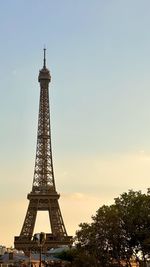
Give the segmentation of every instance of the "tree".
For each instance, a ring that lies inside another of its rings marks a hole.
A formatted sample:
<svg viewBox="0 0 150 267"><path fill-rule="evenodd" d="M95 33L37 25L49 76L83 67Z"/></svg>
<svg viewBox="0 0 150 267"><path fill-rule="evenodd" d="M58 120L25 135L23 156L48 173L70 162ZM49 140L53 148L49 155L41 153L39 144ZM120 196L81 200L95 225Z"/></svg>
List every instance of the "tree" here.
<svg viewBox="0 0 150 267"><path fill-rule="evenodd" d="M127 193L124 193L119 197L115 199L115 204L108 206L104 205L98 209L95 216L92 217L92 224L84 223L80 224L80 229L76 232L77 246L85 250L88 255L92 255L97 263L97 266L109 266L113 265L117 263L117 266L122 266L122 262L125 261L127 266L131 266L130 261L131 257L133 256L140 262L142 254L142 259L145 265L148 258L149 258L150 244L150 190L148 190L147 194L142 194L141 191L135 191L131 190Z"/></svg>
<svg viewBox="0 0 150 267"><path fill-rule="evenodd" d="M114 261L117 262L120 267L121 265L121 260L125 252L124 250L123 250L125 246L125 242L124 233L122 228L120 219L118 215L118 211L115 205L107 206L104 205L97 211L96 216L92 217L93 221L90 225L86 224L80 224L81 230L77 231L78 247L80 243L80 245L92 255L94 255L97 262L99 263L98 266L110 266Z"/></svg>
<svg viewBox="0 0 150 267"><path fill-rule="evenodd" d="M138 260L140 260L138 256L142 254L143 260L144 262L149 257L150 243L150 196L149 191L148 189L147 194L143 194L139 191L133 192L135 191L131 190L127 193L123 193L120 197L115 199L115 204L118 209L119 213L119 215L123 223L123 227L127 237L129 246L132 251L133 255L135 255Z"/></svg>
<svg viewBox="0 0 150 267"><path fill-rule="evenodd" d="M72 267L97 267L97 265L95 265L95 258L80 247L76 248L72 248L69 250L65 250L58 254L57 257L62 260L64 260L70 262Z"/></svg>

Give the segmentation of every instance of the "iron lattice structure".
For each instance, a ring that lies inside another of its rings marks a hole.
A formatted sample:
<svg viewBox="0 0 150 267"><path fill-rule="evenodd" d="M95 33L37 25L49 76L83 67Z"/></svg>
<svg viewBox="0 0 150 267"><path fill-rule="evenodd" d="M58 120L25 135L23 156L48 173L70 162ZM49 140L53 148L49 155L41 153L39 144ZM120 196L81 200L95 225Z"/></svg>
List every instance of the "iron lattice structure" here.
<svg viewBox="0 0 150 267"><path fill-rule="evenodd" d="M50 121L49 96L49 84L51 80L50 72L46 67L45 48L44 51L44 61L43 68L40 70L38 80L40 84L40 97L39 110L38 127L37 140L36 155L32 191L28 194L29 204L23 226L19 237L15 237L15 249L22 250L26 253L32 250L39 250L38 245L33 239L33 235L36 218L38 211L48 211L49 215L50 224L51 232L46 234L46 240L44 244L44 249L47 250L53 247L58 247L64 245L71 245L72 241L72 237L67 235L66 229L64 224L59 205L58 200L60 195L56 191L54 176L52 156Z"/></svg>

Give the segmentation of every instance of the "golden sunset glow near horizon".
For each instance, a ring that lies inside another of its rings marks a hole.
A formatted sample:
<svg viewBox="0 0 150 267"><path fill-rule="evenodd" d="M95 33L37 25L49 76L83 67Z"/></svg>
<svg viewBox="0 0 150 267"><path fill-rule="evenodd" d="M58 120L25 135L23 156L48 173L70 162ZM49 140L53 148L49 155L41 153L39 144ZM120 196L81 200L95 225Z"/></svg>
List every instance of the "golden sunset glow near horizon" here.
<svg viewBox="0 0 150 267"><path fill-rule="evenodd" d="M13 246L14 236L19 236L28 206L27 195L32 189L35 156L36 150L39 98L40 89L38 79L39 70L43 64L43 48L45 43L47 50L47 66L51 73L52 79L49 90L50 96L51 118L52 144L55 178L57 192L61 194L59 201L67 233L74 236L79 224L83 222L90 222L92 216L101 205L114 203L114 198L130 189L146 191L150 186L150 30L150 18L149 14L150 2L145 0L122 1L118 0L109 1L95 0L69 1L47 0L43 1L35 0L1 1L0 16L1 48L0 53L1 62L0 67L0 206L0 245ZM35 232L48 232L50 228L47 212L39 212L36 221Z"/></svg>

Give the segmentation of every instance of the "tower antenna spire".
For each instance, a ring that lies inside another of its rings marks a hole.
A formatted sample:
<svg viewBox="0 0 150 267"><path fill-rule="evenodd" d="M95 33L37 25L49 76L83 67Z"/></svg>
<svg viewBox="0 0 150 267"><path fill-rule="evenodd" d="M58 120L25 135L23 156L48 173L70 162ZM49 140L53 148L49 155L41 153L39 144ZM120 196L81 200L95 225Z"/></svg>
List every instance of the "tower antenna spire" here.
<svg viewBox="0 0 150 267"><path fill-rule="evenodd" d="M43 51L44 49L44 57L43 64L43 68L46 68L46 50L45 45Z"/></svg>

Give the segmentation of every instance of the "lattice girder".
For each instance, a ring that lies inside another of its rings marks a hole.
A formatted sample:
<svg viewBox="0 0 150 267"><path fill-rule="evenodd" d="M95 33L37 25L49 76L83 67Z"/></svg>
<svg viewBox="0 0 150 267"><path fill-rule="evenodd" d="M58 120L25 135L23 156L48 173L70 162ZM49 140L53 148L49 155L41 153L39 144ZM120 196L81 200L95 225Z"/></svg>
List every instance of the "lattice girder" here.
<svg viewBox="0 0 150 267"><path fill-rule="evenodd" d="M40 97L39 108L38 125L37 140L36 153L34 173L33 181L32 190L30 194L28 194L29 204L23 226L19 237L15 237L15 248L23 250L25 252L32 250L30 249L38 250L37 244L34 243L32 239L36 220L37 212L42 210L43 211L48 211L49 215L50 224L50 228L51 232L46 234L46 241L44 246L46 250L47 249L64 245L70 245L72 242L72 237L67 235L67 234L60 208L58 203L59 195L56 191L54 176L52 156L50 121L49 94L49 82L51 81L51 77L49 71L46 67L45 50L44 51L44 65L42 70L40 71L38 79L40 83Z"/></svg>

